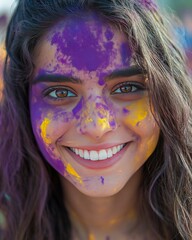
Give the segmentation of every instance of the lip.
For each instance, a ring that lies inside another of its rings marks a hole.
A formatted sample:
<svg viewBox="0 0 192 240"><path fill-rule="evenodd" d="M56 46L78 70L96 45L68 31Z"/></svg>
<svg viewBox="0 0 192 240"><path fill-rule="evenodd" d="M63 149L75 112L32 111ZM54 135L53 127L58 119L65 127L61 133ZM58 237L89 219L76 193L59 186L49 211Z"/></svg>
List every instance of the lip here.
<svg viewBox="0 0 192 240"><path fill-rule="evenodd" d="M67 147L64 147L65 149L74 160L81 165L87 168L92 169L101 169L110 167L119 161L125 152L128 148L130 146L131 142L127 142L125 146L123 147L121 151L120 151L116 154L110 158L106 159L107 160L103 160L93 161L84 159L77 155L73 152ZM87 147L84 149L90 150ZM93 148L90 149L93 150ZM96 149L95 147L94 150ZM81 149L83 149L82 147Z"/></svg>

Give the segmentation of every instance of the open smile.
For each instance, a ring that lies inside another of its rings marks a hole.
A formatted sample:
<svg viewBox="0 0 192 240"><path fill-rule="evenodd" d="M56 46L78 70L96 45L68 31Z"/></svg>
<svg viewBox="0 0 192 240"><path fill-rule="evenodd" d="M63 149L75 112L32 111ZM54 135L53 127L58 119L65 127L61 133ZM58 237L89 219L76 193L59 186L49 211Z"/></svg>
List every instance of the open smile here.
<svg viewBox="0 0 192 240"><path fill-rule="evenodd" d="M113 148L102 149L98 151L94 150L88 150L76 148L68 148L77 155L84 159L94 161L102 160L106 160L106 159L110 158L115 155L123 149L123 147L127 144L121 144L119 145L111 147Z"/></svg>
<svg viewBox="0 0 192 240"><path fill-rule="evenodd" d="M94 150L88 149L90 150L85 149L69 147L65 147L65 148L74 160L85 167L93 169L100 169L109 167L113 165L120 160L129 146L130 146L131 142L127 142L127 143L117 145L110 148L102 149L98 150Z"/></svg>

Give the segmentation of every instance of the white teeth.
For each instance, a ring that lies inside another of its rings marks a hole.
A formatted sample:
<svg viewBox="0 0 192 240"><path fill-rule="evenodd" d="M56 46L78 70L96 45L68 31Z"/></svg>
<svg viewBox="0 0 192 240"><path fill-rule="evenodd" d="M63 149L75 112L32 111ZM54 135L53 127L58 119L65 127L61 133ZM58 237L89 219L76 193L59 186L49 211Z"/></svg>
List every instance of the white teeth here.
<svg viewBox="0 0 192 240"><path fill-rule="evenodd" d="M79 156L79 150L78 149L74 149L77 156L78 154Z"/></svg>
<svg viewBox="0 0 192 240"><path fill-rule="evenodd" d="M80 149L74 148L70 148L75 154L80 156L80 157L85 159L88 160L96 161L100 160L104 160L108 158L110 158L121 150L124 146L124 144L120 144L122 145L115 146L111 148L106 149L102 149L99 151L91 150L91 151Z"/></svg>
<svg viewBox="0 0 192 240"><path fill-rule="evenodd" d="M95 160L99 160L98 157L99 156L97 152L98 151L90 151L90 160L97 161Z"/></svg>
<svg viewBox="0 0 192 240"><path fill-rule="evenodd" d="M83 150L80 149L79 152L80 157L84 158L82 157L84 157L84 153Z"/></svg>
<svg viewBox="0 0 192 240"><path fill-rule="evenodd" d="M90 156L88 151L86 150L84 150L84 157L82 158L86 159L90 159Z"/></svg>
<svg viewBox="0 0 192 240"><path fill-rule="evenodd" d="M112 149L112 153L115 154L117 153L117 147L113 147Z"/></svg>
<svg viewBox="0 0 192 240"><path fill-rule="evenodd" d="M107 154L106 150L100 150L99 153L99 160L102 160L107 159Z"/></svg>
<svg viewBox="0 0 192 240"><path fill-rule="evenodd" d="M113 150L109 149L108 148L107 153L108 158L112 157L113 155L112 151Z"/></svg>

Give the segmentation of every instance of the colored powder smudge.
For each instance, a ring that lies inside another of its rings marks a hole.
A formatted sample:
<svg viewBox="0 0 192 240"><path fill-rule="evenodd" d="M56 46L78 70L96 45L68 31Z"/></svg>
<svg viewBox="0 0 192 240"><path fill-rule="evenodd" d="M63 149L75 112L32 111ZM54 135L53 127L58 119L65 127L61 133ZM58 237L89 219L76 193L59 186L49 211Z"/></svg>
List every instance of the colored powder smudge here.
<svg viewBox="0 0 192 240"><path fill-rule="evenodd" d="M126 119L126 122L134 126L135 126L140 122L146 118L148 114L148 109L147 105L146 100L142 100L144 99L140 100L136 102L129 105L129 111L130 113Z"/></svg>
<svg viewBox="0 0 192 240"><path fill-rule="evenodd" d="M113 42L107 42L103 51L101 47L103 46L99 45L99 41L103 39L102 34L102 27L100 22L96 22L95 25L90 28L89 23L79 18L77 22L76 18L75 21L67 22L62 32L58 32L53 35L51 42L51 44L57 46L57 57L59 61L59 54L69 57L72 65L79 70L83 70L94 71L98 69L101 65L105 68L108 64L113 50ZM66 63L65 61L62 63ZM105 59L105 61L102 60Z"/></svg>
<svg viewBox="0 0 192 240"><path fill-rule="evenodd" d="M103 119L99 118L98 121L98 125L101 126L102 129L105 129L110 128L109 122L107 118L101 118Z"/></svg>
<svg viewBox="0 0 192 240"><path fill-rule="evenodd" d="M129 67L130 63L132 54L132 52L127 42L126 42L122 44L121 47L121 53L122 61L124 65L128 65Z"/></svg>
<svg viewBox="0 0 192 240"><path fill-rule="evenodd" d="M113 36L114 38L114 33L109 29L111 28L107 28L107 30L105 32L105 36L108 41L112 40Z"/></svg>
<svg viewBox="0 0 192 240"><path fill-rule="evenodd" d="M81 100L79 102L72 111L75 117L76 116L78 118L80 117L76 115L81 111L81 110L83 106L83 98L81 98Z"/></svg>
<svg viewBox="0 0 192 240"><path fill-rule="evenodd" d="M51 141L47 136L46 131L47 133L47 128L51 121L51 120L47 118L46 117L40 126L41 132L41 136L43 140L46 144L50 144L51 142Z"/></svg>
<svg viewBox="0 0 192 240"><path fill-rule="evenodd" d="M124 114L128 114L129 112L129 110L125 108L123 108L123 112Z"/></svg>
<svg viewBox="0 0 192 240"><path fill-rule="evenodd" d="M74 176L78 179L80 183L83 183L81 177L80 176L70 164L67 164L66 170L70 175Z"/></svg>
<svg viewBox="0 0 192 240"><path fill-rule="evenodd" d="M101 176L100 178L101 180L101 182L104 186L104 177Z"/></svg>
<svg viewBox="0 0 192 240"><path fill-rule="evenodd" d="M110 121L110 124L111 128L115 129L116 127L116 123L114 119Z"/></svg>
<svg viewBox="0 0 192 240"><path fill-rule="evenodd" d="M101 78L100 78L98 82L99 85L102 86L105 84L105 80Z"/></svg>
<svg viewBox="0 0 192 240"><path fill-rule="evenodd" d="M108 236L107 235L106 240L110 240L110 237Z"/></svg>

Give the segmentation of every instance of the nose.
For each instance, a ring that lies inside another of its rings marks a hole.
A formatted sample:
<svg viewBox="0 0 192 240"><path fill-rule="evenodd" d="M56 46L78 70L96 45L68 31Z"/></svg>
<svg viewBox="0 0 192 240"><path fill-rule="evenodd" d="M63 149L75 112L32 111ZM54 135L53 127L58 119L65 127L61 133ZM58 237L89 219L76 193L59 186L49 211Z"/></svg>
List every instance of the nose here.
<svg viewBox="0 0 192 240"><path fill-rule="evenodd" d="M93 103L88 102L82 110L79 120L78 126L77 128L79 132L79 133L88 135L92 138L94 139L98 139L102 138L105 134L115 129L116 129L117 124L116 123L114 114L112 110L105 103L101 102L91 102Z"/></svg>

